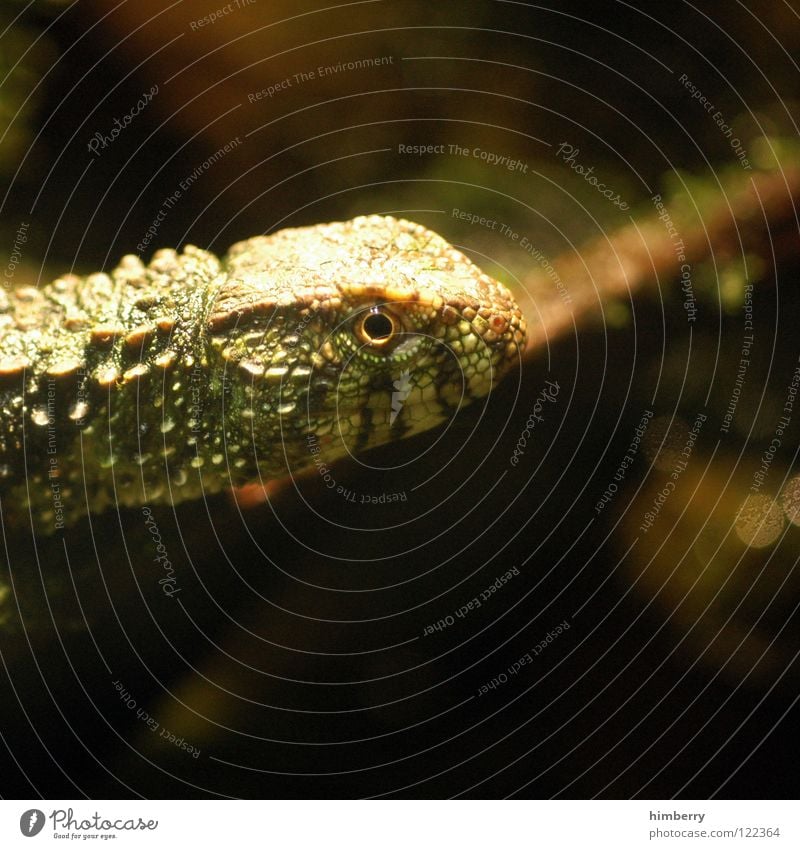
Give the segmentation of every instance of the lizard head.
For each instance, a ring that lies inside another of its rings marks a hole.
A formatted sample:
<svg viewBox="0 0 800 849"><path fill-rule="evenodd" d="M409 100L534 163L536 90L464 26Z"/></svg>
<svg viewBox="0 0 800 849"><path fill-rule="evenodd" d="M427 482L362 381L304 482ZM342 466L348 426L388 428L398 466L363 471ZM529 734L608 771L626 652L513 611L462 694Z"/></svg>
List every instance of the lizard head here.
<svg viewBox="0 0 800 849"><path fill-rule="evenodd" d="M486 275L444 239L424 227L405 220L375 214L345 222L286 230L234 244L223 263L226 277L209 311L208 327L233 385L228 416L242 416L255 448L265 457L280 444L292 468L308 464L307 448L296 448L310 435L327 445L332 457L361 450L428 429L451 417L461 407L486 395L519 359L525 340L525 322L508 289Z"/></svg>

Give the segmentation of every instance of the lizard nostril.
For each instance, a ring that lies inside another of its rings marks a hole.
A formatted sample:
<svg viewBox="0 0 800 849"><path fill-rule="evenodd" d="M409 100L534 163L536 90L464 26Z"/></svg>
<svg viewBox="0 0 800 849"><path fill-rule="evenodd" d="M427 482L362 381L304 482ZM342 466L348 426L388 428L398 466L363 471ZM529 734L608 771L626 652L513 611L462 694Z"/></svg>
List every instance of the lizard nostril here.
<svg viewBox="0 0 800 849"><path fill-rule="evenodd" d="M499 335L505 332L508 326L507 320L501 316L496 315L491 318L490 325L493 331Z"/></svg>

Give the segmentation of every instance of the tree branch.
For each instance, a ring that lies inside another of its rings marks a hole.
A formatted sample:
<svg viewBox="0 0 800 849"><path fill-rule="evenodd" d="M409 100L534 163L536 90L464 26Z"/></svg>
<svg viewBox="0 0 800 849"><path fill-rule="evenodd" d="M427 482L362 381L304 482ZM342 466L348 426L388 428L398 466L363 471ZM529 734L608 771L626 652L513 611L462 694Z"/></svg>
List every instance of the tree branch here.
<svg viewBox="0 0 800 849"><path fill-rule="evenodd" d="M690 272L701 262L723 263L755 254L764 259L768 267L785 256L800 256L800 225L797 202L800 192L800 168L795 166L771 171L744 171L736 166L737 171L724 175L715 185L696 183L661 199L662 207L657 208L654 196L652 215L631 217L631 224L587 242L581 249L560 255L552 262L550 273L538 268L525 276L518 298L529 321L528 357L538 356L541 348L600 312L609 301L649 292L657 292L663 278L671 282L680 277L682 266L689 265Z"/></svg>

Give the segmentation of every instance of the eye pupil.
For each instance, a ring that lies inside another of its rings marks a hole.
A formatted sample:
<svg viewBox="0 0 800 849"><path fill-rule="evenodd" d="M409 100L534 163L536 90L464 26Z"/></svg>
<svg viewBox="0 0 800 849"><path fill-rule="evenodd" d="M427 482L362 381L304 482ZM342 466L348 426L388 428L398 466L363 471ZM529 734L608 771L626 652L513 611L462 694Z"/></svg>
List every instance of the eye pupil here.
<svg viewBox="0 0 800 849"><path fill-rule="evenodd" d="M370 313L364 320L363 325L363 331L368 340L380 342L386 340L393 334L394 328L394 324L390 317L380 312Z"/></svg>

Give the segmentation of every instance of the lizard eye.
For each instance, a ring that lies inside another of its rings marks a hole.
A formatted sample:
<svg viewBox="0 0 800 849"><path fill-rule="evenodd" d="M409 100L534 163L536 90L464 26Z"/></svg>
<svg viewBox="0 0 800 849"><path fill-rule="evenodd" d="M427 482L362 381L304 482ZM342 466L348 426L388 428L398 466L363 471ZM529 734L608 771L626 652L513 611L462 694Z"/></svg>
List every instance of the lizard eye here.
<svg viewBox="0 0 800 849"><path fill-rule="evenodd" d="M400 329L400 323L393 313L384 307L375 306L358 318L356 325L356 334L361 342L377 350L387 349L395 339Z"/></svg>

